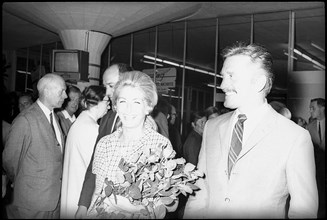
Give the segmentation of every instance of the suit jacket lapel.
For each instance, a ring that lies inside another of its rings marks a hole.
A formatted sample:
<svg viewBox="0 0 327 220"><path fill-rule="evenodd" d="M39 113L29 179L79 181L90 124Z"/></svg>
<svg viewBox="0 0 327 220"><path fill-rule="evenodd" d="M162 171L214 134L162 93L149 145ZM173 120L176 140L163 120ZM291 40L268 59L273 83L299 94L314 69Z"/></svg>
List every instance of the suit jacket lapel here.
<svg viewBox="0 0 327 220"><path fill-rule="evenodd" d="M53 140L56 145L59 144L59 143L54 132L53 131L49 121L45 114L39 105L35 101L35 113L36 113L38 117L40 117L42 121L42 125L49 131L45 133L47 133L49 137L49 138ZM58 121L56 114L53 115L56 117L54 117L57 122L57 124L59 127L59 128L61 135L62 139L62 143L64 146L64 140L62 136L63 136L63 134L59 124ZM56 146L58 149L59 150L61 151L60 148ZM63 148L62 148L63 150L65 149Z"/></svg>
<svg viewBox="0 0 327 220"><path fill-rule="evenodd" d="M222 151L223 155L222 156L223 160L227 160L223 162L227 167L228 156L230 148L230 144L232 124L232 120L234 112L235 111L226 113L224 114L230 114L226 116L223 120L219 122L218 126L219 140L223 150Z"/></svg>
<svg viewBox="0 0 327 220"><path fill-rule="evenodd" d="M276 113L270 107L267 112L261 120L250 136L248 140L244 143L243 148L239 155L238 160L239 160L257 145L265 136L271 132L275 125L275 124L277 117Z"/></svg>

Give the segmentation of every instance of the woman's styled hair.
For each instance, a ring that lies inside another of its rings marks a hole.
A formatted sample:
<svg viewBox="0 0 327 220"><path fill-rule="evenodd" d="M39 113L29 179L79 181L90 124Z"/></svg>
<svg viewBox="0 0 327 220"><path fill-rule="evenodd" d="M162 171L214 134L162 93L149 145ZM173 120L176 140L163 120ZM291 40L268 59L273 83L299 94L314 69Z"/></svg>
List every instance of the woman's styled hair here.
<svg viewBox="0 0 327 220"><path fill-rule="evenodd" d="M112 101L113 106L116 106L117 100L121 91L123 87L129 86L134 88L138 88L144 93L144 97L149 107L153 110L154 106L157 104L158 100L157 88L151 77L144 73L139 71L131 71L129 72L125 72L120 78L116 85L115 86Z"/></svg>
<svg viewBox="0 0 327 220"><path fill-rule="evenodd" d="M82 98L81 102L83 110L88 109L96 105L103 100L106 95L106 88L102 86L92 85L90 86L85 88L83 92L82 93Z"/></svg>
<svg viewBox="0 0 327 220"><path fill-rule="evenodd" d="M264 46L257 44L248 44L248 45L243 42L240 42L230 47L225 48L222 52L222 55L224 60L229 57L237 55L242 55L250 57L252 62L261 64L261 68L265 71L265 75L267 79L265 86L262 91L264 92L266 96L268 95L272 87L274 77L273 68L273 59L271 54Z"/></svg>

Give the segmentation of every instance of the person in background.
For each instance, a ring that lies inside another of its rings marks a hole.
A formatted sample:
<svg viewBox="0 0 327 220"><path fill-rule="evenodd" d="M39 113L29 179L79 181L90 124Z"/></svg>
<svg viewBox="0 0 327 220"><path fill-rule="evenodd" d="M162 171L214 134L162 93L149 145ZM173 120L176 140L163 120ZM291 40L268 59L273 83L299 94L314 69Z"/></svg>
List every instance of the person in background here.
<svg viewBox="0 0 327 220"><path fill-rule="evenodd" d="M316 218L318 207L318 197L315 174L315 168L313 147L309 132L275 111L267 102L266 96L270 93L273 80L272 57L265 47L255 44L247 44L240 43L224 50L222 55L224 60L221 74L223 78L221 88L225 94L224 106L234 110L207 121L204 130L202 144L199 156L198 168L205 173L205 178L199 180L196 185L202 190L197 191L194 196L190 196L185 208L184 218L241 218L245 219L262 218ZM286 202L289 195L291 199L288 211L286 214Z"/></svg>
<svg viewBox="0 0 327 220"><path fill-rule="evenodd" d="M293 118L292 117L292 115L290 111L283 103L276 101L272 101L268 104L270 104L272 108L280 114L289 119Z"/></svg>
<svg viewBox="0 0 327 220"><path fill-rule="evenodd" d="M79 88L75 86L71 85L67 87L66 92L66 93L68 97L64 102L61 108L56 112L59 118L59 121L62 129L64 133L65 137L67 137L69 129L76 119L75 113L78 110L81 97L81 92Z"/></svg>
<svg viewBox="0 0 327 220"><path fill-rule="evenodd" d="M115 87L112 102L113 106L122 122L122 126L118 128L115 132L100 139L95 150L92 172L96 175L96 186L90 208L88 212L88 217L95 217L97 212L93 205L96 201L98 194L102 191L105 179L106 177L114 183L118 182L116 172L120 170L118 166L120 158L124 158L127 163L131 161L134 156L144 151L144 148L148 148L151 150L157 149L159 143L173 150L171 145L169 139L160 134L146 123L146 119L153 109L156 104L158 99L156 85L147 74L137 71L124 73ZM109 197L110 202L109 207L110 212L129 211L124 208L129 205L134 209L129 213L123 212L127 218L142 218L146 217L133 205L132 205L128 199L118 195L119 204L115 205L114 196ZM145 208L139 204L140 208ZM123 202L123 206L119 205Z"/></svg>
<svg viewBox="0 0 327 220"><path fill-rule="evenodd" d="M325 155L325 99L321 98L315 98L310 101L310 116L312 119L310 123L308 124L307 128L311 136L312 141L314 145L315 160L316 166L316 172L317 184L319 195L319 201L318 218L326 218L326 197L325 193L326 186Z"/></svg>
<svg viewBox="0 0 327 220"><path fill-rule="evenodd" d="M294 117L293 121L300 126L306 129L307 127L307 122L304 118L300 117Z"/></svg>
<svg viewBox="0 0 327 220"><path fill-rule="evenodd" d="M198 156L200 151L202 140L202 136L204 127L207 120L207 118L204 112L193 112L191 115L191 121L190 121L192 128L192 130L188 135L183 145L183 157L185 158L186 162L192 163L193 165L197 166L198 162Z"/></svg>
<svg viewBox="0 0 327 220"><path fill-rule="evenodd" d="M92 166L94 154L94 150L97 143L103 136L110 134L120 126L120 121L116 112L111 109L100 119L99 129L99 133L97 137L96 142L93 147L93 153L85 175L83 185L78 203L79 208L76 212L75 217L78 218L83 218L86 216L87 210L91 202L92 197L95 186L95 176L92 172ZM106 69L102 76L103 80L103 84L106 89L106 94L112 101L113 91L114 93L114 88L120 77L125 73L133 70L133 68L123 63L116 63L118 64L113 64Z"/></svg>
<svg viewBox="0 0 327 220"><path fill-rule="evenodd" d="M158 103L154 108L153 113L152 111L152 116L156 123L158 128L158 132L168 138L169 138L169 134L168 119L170 111L171 111L170 108L171 107L169 103L161 96L159 96Z"/></svg>
<svg viewBox="0 0 327 220"><path fill-rule="evenodd" d="M24 218L31 219L41 218L48 219L59 219L60 197L61 184L64 141L64 137L56 116L53 111L54 108L60 108L66 97L66 85L64 79L58 75L54 74L47 74L38 81L37 86L39 97L30 107L19 114L13 122L2 156L3 166L7 175L13 184L13 203L8 206L7 213L9 219L13 218L16 219Z"/></svg>
<svg viewBox="0 0 327 220"><path fill-rule="evenodd" d="M60 218L67 219L73 219L78 208L78 202L86 170L89 164L93 151L93 147L97 138L99 125L97 123L98 119L102 118L107 113L109 102L109 98L106 94L106 88L101 86L92 85L84 89L82 95L82 99L81 101L83 110L69 130L65 147L65 154L63 168L62 186L61 193L61 199Z"/></svg>
<svg viewBox="0 0 327 220"><path fill-rule="evenodd" d="M169 105L171 106L169 115L168 119L169 123L168 125L169 131L169 140L170 140L173 147L176 152L176 158L182 157L182 142L181 135L179 131L176 127L176 122L177 114L176 109L173 105Z"/></svg>
<svg viewBox="0 0 327 220"><path fill-rule="evenodd" d="M34 102L32 94L28 93L24 93L20 95L18 101L19 112L21 112L31 106L33 103Z"/></svg>
<svg viewBox="0 0 327 220"><path fill-rule="evenodd" d="M212 118L214 118L218 116L219 116L219 112L217 107L213 106L211 106L206 109L205 110L205 114L208 120Z"/></svg>

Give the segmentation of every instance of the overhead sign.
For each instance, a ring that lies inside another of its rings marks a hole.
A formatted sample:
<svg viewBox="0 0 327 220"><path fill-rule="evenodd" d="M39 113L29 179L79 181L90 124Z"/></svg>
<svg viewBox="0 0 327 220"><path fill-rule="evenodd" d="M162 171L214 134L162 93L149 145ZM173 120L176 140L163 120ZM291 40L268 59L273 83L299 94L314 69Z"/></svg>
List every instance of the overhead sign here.
<svg viewBox="0 0 327 220"><path fill-rule="evenodd" d="M168 94L168 89L176 86L176 68L157 68L156 71L155 80L154 77L154 69L143 69L145 70L141 71L149 75L155 82L157 87L158 93L163 94Z"/></svg>

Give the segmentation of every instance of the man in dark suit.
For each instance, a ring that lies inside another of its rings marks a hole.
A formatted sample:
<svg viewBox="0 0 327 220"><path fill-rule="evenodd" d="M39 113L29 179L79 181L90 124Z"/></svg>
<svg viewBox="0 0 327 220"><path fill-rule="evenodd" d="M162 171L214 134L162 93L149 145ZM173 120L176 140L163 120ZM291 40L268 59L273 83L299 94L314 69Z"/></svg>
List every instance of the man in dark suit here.
<svg viewBox="0 0 327 220"><path fill-rule="evenodd" d="M95 176L92 172L92 164L93 162L94 150L90 163L86 172L84 181L79 201L79 207L76 213L76 218L81 218L86 216L87 210L91 202L91 200L95 186ZM106 88L106 96L107 94L111 100L113 93L115 84L119 81L119 76L125 72L134 70L128 65L121 63L111 65L111 66L106 69L103 75L103 84ZM99 127L99 133L94 148L99 140L104 136L110 134L115 130L117 122L117 115L115 111L109 110L106 115L102 117Z"/></svg>
<svg viewBox="0 0 327 220"><path fill-rule="evenodd" d="M3 153L3 166L14 187L13 202L7 209L8 218L31 218L29 219L40 218L54 219L59 218L60 193L61 187L62 167L64 143L64 137L56 115L53 111L54 108L59 108L67 97L65 81L59 75L53 74L47 74L38 81L37 87L39 94L38 100L32 104L29 108L19 114L13 122Z"/></svg>
<svg viewBox="0 0 327 220"><path fill-rule="evenodd" d="M314 145L314 149L316 168L316 175L319 198L318 218L326 218L326 196L325 192L326 184L325 158L325 99L321 98L315 98L310 101L310 115L313 120L308 124L307 128L311 136L312 141Z"/></svg>

